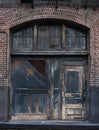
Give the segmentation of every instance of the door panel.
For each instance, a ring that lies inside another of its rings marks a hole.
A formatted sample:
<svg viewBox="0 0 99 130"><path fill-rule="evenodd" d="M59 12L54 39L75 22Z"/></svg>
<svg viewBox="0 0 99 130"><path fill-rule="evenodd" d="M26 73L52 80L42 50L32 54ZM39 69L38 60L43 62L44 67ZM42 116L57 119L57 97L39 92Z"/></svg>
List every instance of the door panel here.
<svg viewBox="0 0 99 130"><path fill-rule="evenodd" d="M16 115L24 113L24 115L33 114L38 115L39 118L43 118L43 115L47 117L47 110L48 106L47 102L48 98L48 76L46 71L47 67L47 60L41 59L43 60L24 60L20 59L22 60L14 60L12 64L12 76L13 94L13 115L18 116Z"/></svg>
<svg viewBox="0 0 99 130"><path fill-rule="evenodd" d="M82 66L71 66L67 65L69 66L62 66L62 81L63 87L62 96L63 100L62 109L62 118L65 119L70 119L68 120L75 119L82 119L84 118L85 110L84 112L85 108L85 105L83 93L83 90L85 86L84 85L84 67Z"/></svg>

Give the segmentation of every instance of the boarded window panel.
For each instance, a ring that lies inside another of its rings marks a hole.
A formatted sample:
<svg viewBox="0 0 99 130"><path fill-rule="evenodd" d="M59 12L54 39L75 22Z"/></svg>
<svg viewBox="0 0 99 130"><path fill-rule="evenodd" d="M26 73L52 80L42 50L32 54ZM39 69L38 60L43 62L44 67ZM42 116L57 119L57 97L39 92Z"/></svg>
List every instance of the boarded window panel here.
<svg viewBox="0 0 99 130"><path fill-rule="evenodd" d="M66 38L66 48L71 48L72 47L71 44L71 39L68 35Z"/></svg>
<svg viewBox="0 0 99 130"><path fill-rule="evenodd" d="M18 32L13 33L13 36L19 37L17 36L22 36L22 31L18 31Z"/></svg>
<svg viewBox="0 0 99 130"><path fill-rule="evenodd" d="M39 26L38 29L38 49L41 50L48 50L49 48L49 27L47 26Z"/></svg>
<svg viewBox="0 0 99 130"><path fill-rule="evenodd" d="M67 28L66 31L66 35L69 36L75 36L75 30L70 28Z"/></svg>
<svg viewBox="0 0 99 130"><path fill-rule="evenodd" d="M59 26L50 26L49 30L50 29L49 31L50 35L50 37L61 37L61 27Z"/></svg>
<svg viewBox="0 0 99 130"><path fill-rule="evenodd" d="M69 48L76 48L75 37L73 36L67 36L66 41L66 47Z"/></svg>
<svg viewBox="0 0 99 130"><path fill-rule="evenodd" d="M28 42L27 47L28 48L32 48L33 46L33 39L30 37L27 38L27 44Z"/></svg>
<svg viewBox="0 0 99 130"><path fill-rule="evenodd" d="M71 39L71 46L72 48L76 48L75 37L74 36L70 37Z"/></svg>
<svg viewBox="0 0 99 130"><path fill-rule="evenodd" d="M81 45L82 49L87 49L86 41L87 41L85 36L84 35L81 39L82 43L81 41Z"/></svg>
<svg viewBox="0 0 99 130"><path fill-rule="evenodd" d="M61 27L59 26L51 26L50 29L50 49L53 50L60 50L61 48Z"/></svg>
<svg viewBox="0 0 99 130"><path fill-rule="evenodd" d="M32 47L32 42L33 44L32 39L31 37L23 37L23 44L24 48L30 48L31 50Z"/></svg>
<svg viewBox="0 0 99 130"><path fill-rule="evenodd" d="M82 36L81 38L77 37L77 47L81 49L82 47Z"/></svg>
<svg viewBox="0 0 99 130"><path fill-rule="evenodd" d="M24 29L22 33L23 33L23 36L32 36L32 32L33 34L32 29L33 28L27 28L29 29Z"/></svg>
<svg viewBox="0 0 99 130"><path fill-rule="evenodd" d="M38 49L41 50L60 50L61 48L61 27L59 26L48 26L44 25L46 26L39 26L38 29Z"/></svg>
<svg viewBox="0 0 99 130"><path fill-rule="evenodd" d="M31 28L28 28L21 30L14 33L13 34L13 48L11 48L15 51L19 51L22 52L27 51L31 51L33 48L33 29Z"/></svg>
<svg viewBox="0 0 99 130"><path fill-rule="evenodd" d="M22 48L22 37L13 37L13 50L14 50Z"/></svg>
<svg viewBox="0 0 99 130"><path fill-rule="evenodd" d="M49 38L45 37L39 37L38 40L38 50L48 50L49 48Z"/></svg>
<svg viewBox="0 0 99 130"><path fill-rule="evenodd" d="M55 50L60 50L61 48L61 44L60 46L61 40L60 38L50 38L50 49Z"/></svg>
<svg viewBox="0 0 99 130"><path fill-rule="evenodd" d="M75 93L79 92L79 72L75 71L67 71L66 74L66 92L69 93Z"/></svg>
<svg viewBox="0 0 99 130"><path fill-rule="evenodd" d="M39 26L38 29L38 37L49 37L49 30L48 26Z"/></svg>
<svg viewBox="0 0 99 130"><path fill-rule="evenodd" d="M76 41L77 39L77 48L84 49L86 49L86 37L82 37L84 36L80 37L77 37Z"/></svg>
<svg viewBox="0 0 99 130"><path fill-rule="evenodd" d="M66 49L77 50L86 50L87 48L86 49L87 43L86 36L87 38L87 36L85 32L80 31L76 29L67 28L66 31Z"/></svg>

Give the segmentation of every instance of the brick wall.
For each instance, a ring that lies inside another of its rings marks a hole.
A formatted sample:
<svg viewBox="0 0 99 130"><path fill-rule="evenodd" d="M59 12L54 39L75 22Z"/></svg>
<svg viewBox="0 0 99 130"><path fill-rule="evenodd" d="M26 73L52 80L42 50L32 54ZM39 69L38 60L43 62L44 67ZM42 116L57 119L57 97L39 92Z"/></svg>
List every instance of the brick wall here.
<svg viewBox="0 0 99 130"><path fill-rule="evenodd" d="M97 18L94 22L91 28L90 37L90 59L91 65L90 63L91 67L90 76L91 86L97 86L95 87L99 86L99 18Z"/></svg>

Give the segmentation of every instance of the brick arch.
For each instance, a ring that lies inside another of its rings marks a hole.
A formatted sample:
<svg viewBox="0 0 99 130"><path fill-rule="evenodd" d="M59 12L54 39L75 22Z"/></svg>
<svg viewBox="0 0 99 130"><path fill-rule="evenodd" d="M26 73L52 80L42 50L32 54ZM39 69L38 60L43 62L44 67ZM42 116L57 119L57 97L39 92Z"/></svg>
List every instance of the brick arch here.
<svg viewBox="0 0 99 130"><path fill-rule="evenodd" d="M57 10L54 8L50 8L46 7L42 8L34 8L34 9L23 7L18 7L20 8L8 9L6 13L6 10L5 13L4 18L6 23L9 28L11 28L21 24L24 23L35 20L48 19L53 19L69 21L82 25L88 28L92 28L91 27L96 19L97 19L97 16L95 12L91 10L79 9L66 7L68 8L62 7L63 8L59 7Z"/></svg>

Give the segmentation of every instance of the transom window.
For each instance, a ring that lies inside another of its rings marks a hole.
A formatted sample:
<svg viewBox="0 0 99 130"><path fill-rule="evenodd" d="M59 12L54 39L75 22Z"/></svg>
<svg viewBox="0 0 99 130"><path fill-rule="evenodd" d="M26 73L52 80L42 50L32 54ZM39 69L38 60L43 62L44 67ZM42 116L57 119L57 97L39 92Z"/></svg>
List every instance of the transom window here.
<svg viewBox="0 0 99 130"><path fill-rule="evenodd" d="M15 50L18 51L16 50L23 51L31 51L33 48L33 38L34 40L33 33L33 28L32 27L24 29L18 31L14 33L13 34L13 48L12 46L13 50Z"/></svg>
<svg viewBox="0 0 99 130"><path fill-rule="evenodd" d="M76 29L65 25L63 29L63 25L42 25L36 26L35 24L35 26L27 28L17 31L12 34L13 38L12 48L12 52L16 52L14 53L21 52L27 52L31 53L37 51L59 51L63 52L62 51L66 52L71 51L82 51L87 50L87 33L81 30Z"/></svg>
<svg viewBox="0 0 99 130"><path fill-rule="evenodd" d="M86 37L86 33L75 29L70 28L66 28L66 49L70 49L75 50L80 49L85 50L86 48L86 44L87 43L86 39L87 41Z"/></svg>
<svg viewBox="0 0 99 130"><path fill-rule="evenodd" d="M38 50L61 50L61 36L62 38L61 33L61 26L39 26L38 29Z"/></svg>

